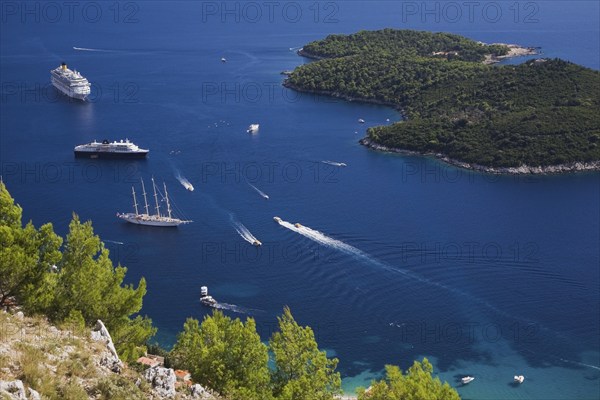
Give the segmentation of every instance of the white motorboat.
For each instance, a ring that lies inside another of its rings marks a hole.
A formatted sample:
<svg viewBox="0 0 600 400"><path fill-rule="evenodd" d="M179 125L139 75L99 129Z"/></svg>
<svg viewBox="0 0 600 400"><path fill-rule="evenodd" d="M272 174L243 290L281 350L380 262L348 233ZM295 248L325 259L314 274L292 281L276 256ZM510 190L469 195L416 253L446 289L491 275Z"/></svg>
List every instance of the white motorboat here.
<svg viewBox="0 0 600 400"><path fill-rule="evenodd" d="M207 286L202 286L201 288L201 292L200 301L202 304L210 307L214 307L217 303L217 302L213 297L208 294L208 290Z"/></svg>

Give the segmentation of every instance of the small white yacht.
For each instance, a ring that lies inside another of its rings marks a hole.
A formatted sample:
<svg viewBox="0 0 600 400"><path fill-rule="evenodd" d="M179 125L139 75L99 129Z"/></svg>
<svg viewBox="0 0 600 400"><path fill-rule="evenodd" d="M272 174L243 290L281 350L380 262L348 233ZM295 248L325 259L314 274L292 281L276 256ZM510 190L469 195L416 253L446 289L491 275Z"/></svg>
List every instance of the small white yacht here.
<svg viewBox="0 0 600 400"><path fill-rule="evenodd" d="M247 133L253 133L251 134L258 132L260 125L258 124L251 124L247 129Z"/></svg>
<svg viewBox="0 0 600 400"><path fill-rule="evenodd" d="M475 378L471 376L466 376L461 379L461 382L465 385L473 381Z"/></svg>
<svg viewBox="0 0 600 400"><path fill-rule="evenodd" d="M523 383L525 378L524 377L523 375L518 375L520 376L514 376L514 382L521 384Z"/></svg>
<svg viewBox="0 0 600 400"><path fill-rule="evenodd" d="M365 123L365 120L361 118L359 118L358 121L360 123Z"/></svg>
<svg viewBox="0 0 600 400"><path fill-rule="evenodd" d="M202 285L201 290L200 302L205 305L210 307L214 307L217 303L217 302L213 297L208 294L208 290L207 286L203 286Z"/></svg>

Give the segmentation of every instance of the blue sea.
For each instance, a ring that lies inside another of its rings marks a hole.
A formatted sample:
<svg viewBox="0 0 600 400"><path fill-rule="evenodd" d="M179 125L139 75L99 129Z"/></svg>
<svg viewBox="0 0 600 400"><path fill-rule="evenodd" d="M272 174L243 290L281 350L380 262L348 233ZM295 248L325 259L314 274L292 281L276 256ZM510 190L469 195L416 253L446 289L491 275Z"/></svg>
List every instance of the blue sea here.
<svg viewBox="0 0 600 400"><path fill-rule="evenodd" d="M594 1L479 2L192 2L72 2L2 1L0 31L0 158L2 179L24 211L24 219L39 225L49 221L64 236L73 212L92 223L115 260L128 268L127 281L135 284L144 276L149 286L142 310L160 330L155 339L165 347L173 344L187 317L202 318L211 312L198 302L200 287L205 284L231 317L255 317L262 337L267 341L284 306L289 306L299 323L312 326L321 348L340 359L339 368L347 394L381 376L386 363L408 368L415 359L429 358L440 378L449 381L465 399L598 399L600 390L600 206L599 173L586 173L555 176L493 176L457 169L430 158L376 153L357 144L368 127L398 121L403 117L393 109L296 93L281 87L282 73L308 61L295 54L302 45L330 34L388 27L453 32L479 41L512 43L540 47L544 57L558 57L598 70L600 66L599 3ZM134 226L117 219L115 213L132 211L131 187L141 196L140 177L149 185L152 175L159 184L165 182L176 213L195 222L175 229ZM73 146L94 140L127 138L151 151L146 161L74 160ZM83 104L61 96L49 85L49 71L64 61L93 82L90 100ZM247 126L259 122L260 132L249 136ZM470 385L460 386L461 376L476 376ZM513 375L525 375L525 383L514 387ZM180 181L186 179L196 188L191 193ZM250 243L255 237L264 244L259 249Z"/></svg>

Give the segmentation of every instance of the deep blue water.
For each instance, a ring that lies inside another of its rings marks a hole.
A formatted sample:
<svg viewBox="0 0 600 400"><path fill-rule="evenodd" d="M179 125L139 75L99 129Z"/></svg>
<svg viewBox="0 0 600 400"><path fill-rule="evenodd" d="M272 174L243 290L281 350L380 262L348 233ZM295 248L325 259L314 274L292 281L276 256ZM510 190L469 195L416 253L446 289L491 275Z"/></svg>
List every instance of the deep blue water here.
<svg viewBox="0 0 600 400"><path fill-rule="evenodd" d="M477 381L458 390L465 399L596 399L600 388L599 259L599 174L538 177L488 176L457 169L432 159L375 153L357 144L367 127L402 118L392 109L294 93L281 87L281 72L306 62L292 50L328 34L387 27L456 32L484 42L507 42L541 47L545 57L559 57L596 69L600 68L598 2L485 2L459 15L446 3L396 2L282 2L269 15L269 3L160 2L82 3L75 10L44 8L43 3L2 2L0 67L1 79L0 157L2 176L13 196L37 226L49 220L64 235L73 211L92 221L115 259L128 267L128 281L137 282L143 275L149 284L143 310L159 328L158 341L169 346L187 317L201 318L210 311L198 304L199 286L208 285L214 297L243 313L225 311L233 316L253 315L266 341L284 305L290 306L298 322L312 326L322 347L338 358L347 391L378 376L387 362L408 367L413 359L427 356L442 378L456 385L458 377L473 373ZM114 214L131 210L131 186L152 176L166 183L177 208L195 223L175 229L159 229L123 224ZM152 149L148 160L140 162L74 161L72 146L94 140L127 138ZM49 70L63 61L82 72L94 85L91 101L83 105L60 97L48 86ZM241 222L264 246L257 250L235 231ZM308 227L304 236L273 221L273 216ZM179 173L195 185L195 192L187 192L175 177ZM525 374L527 382L518 388L510 385L514 374ZM249 123L261 123L260 132L252 137L244 132ZM344 162L348 167L333 167L324 160ZM271 196L264 200L249 183Z"/></svg>

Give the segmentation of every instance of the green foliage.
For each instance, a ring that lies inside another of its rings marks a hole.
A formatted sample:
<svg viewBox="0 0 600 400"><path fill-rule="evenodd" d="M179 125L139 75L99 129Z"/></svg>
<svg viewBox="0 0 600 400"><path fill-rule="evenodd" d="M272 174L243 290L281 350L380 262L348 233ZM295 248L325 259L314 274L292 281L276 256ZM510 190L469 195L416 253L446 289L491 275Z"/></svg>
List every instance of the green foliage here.
<svg viewBox="0 0 600 400"><path fill-rule="evenodd" d="M21 226L21 208L16 205L4 185L0 184L0 307L14 298L27 312L47 314L54 322L69 324L78 329L84 324L91 327L99 318L105 323L121 356L127 360L137 357L145 351L144 343L156 332L148 318L138 316L133 319L130 317L140 311L146 290L145 279L141 279L137 288L123 284L127 268L119 266L114 267L106 249L98 236L94 235L91 222L81 223L75 214L70 224L64 251L60 251L62 239L54 233L51 224L44 225L37 231L30 221L25 227Z"/></svg>
<svg viewBox="0 0 600 400"><path fill-rule="evenodd" d="M328 359L324 351L320 351L311 328L299 326L292 316L290 309L286 307L282 316L278 317L279 325L279 331L274 333L270 341L270 347L275 363L275 369L272 374L275 394L279 399L294 400L320 400L333 399L335 395L341 394L341 380L339 372L335 372L338 362L336 358Z"/></svg>
<svg viewBox="0 0 600 400"><path fill-rule="evenodd" d="M189 370L194 380L211 388L233 400L266 400L271 398L269 379L268 360L268 351L266 346L261 342L260 337L256 331L256 324L252 318L248 318L245 323L238 319L234 320L224 315L219 311L215 311L212 316L206 316L201 325L194 319L188 319L184 325L184 330L179 334L177 342L172 352L176 365Z"/></svg>
<svg viewBox="0 0 600 400"><path fill-rule="evenodd" d="M405 374L396 366L386 365L386 376L382 381L373 381L370 390L358 389L358 400L460 400L458 393L446 383L442 384L438 377L434 378L432 376L433 367L425 357L422 362L415 361Z"/></svg>
<svg viewBox="0 0 600 400"><path fill-rule="evenodd" d="M26 309L35 309L49 302L48 294L40 290L46 280L46 276L54 264L60 261L61 255L59 250L63 240L54 233L51 224L45 224L37 231L30 221L24 228L21 224L22 209L14 203L4 184L0 182L0 306L4 306L14 298L18 304L23 304Z"/></svg>
<svg viewBox="0 0 600 400"><path fill-rule="evenodd" d="M408 30L383 29L378 31L362 31L349 35L330 35L323 40L312 42L304 46L303 50L307 55L322 58L345 57L360 54L369 54L380 53L404 56L438 57L445 58L451 57L456 60L477 61L483 61L485 55L505 55L508 51L508 47L500 45L486 45L455 34Z"/></svg>
<svg viewBox="0 0 600 400"><path fill-rule="evenodd" d="M48 311L53 319L61 321L74 311L80 312L87 326L91 326L100 318L110 332L119 354L127 360L136 358L145 351L144 344L155 332L149 319L139 316L133 319L129 318L141 309L143 296L146 292L145 279L141 279L136 290L132 285L122 285L127 269L121 266L114 267L109 257L109 253L98 236L94 235L91 222L80 223L78 216L74 215L69 227L63 258L57 277L55 301Z"/></svg>
<svg viewBox="0 0 600 400"><path fill-rule="evenodd" d="M309 327L300 327L292 317L290 310L286 308L283 315L279 318L279 331L274 334L269 344L269 348L261 342L253 318L248 318L245 322L225 316L219 311L215 311L212 316L206 316L201 324L196 320L191 318L187 320L170 355L174 365L190 371L194 380L215 390L233 400L266 400L270 399L291 400L329 400L341 393L341 381L339 373L335 372L338 359L328 359L325 353L319 350L312 331ZM272 355L273 369L269 368L269 349Z"/></svg>
<svg viewBox="0 0 600 400"><path fill-rule="evenodd" d="M600 73L562 60L530 61L520 65L492 66L479 63L485 54L502 55L506 49L502 46L486 46L455 35L408 31L385 30L374 32L360 32L354 35L334 35L304 47L303 53L325 59L298 67L288 78L285 85L302 90L388 104L402 110L408 120L387 126L373 127L366 132L369 138L380 145L426 153L441 153L457 160L495 167L515 167L523 164L546 166L578 161L585 162L600 160ZM479 56L440 58L431 55L439 51L456 51Z"/></svg>

